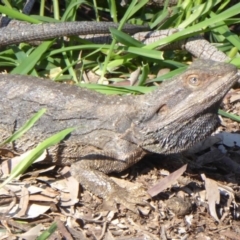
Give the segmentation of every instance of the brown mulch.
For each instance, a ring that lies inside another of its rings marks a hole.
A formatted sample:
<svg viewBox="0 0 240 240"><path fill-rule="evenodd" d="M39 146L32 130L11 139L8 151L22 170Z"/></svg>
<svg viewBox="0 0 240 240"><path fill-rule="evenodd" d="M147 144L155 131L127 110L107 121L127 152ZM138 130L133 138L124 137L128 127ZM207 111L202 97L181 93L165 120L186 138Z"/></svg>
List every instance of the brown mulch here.
<svg viewBox="0 0 240 240"><path fill-rule="evenodd" d="M61 169L53 166L41 167L35 165L23 176L0 190L0 239L35 239L42 232L55 223L56 231L47 239L97 239L114 240L175 239L240 239L240 204L240 123L221 117L222 125L215 134L193 148L183 153L169 156L151 155L121 174L113 175L118 184L124 184L129 189L136 187L144 188L149 195L146 206L138 206L139 214L133 213L120 205L106 206L103 200L80 188L78 183L68 174L68 168ZM231 90L224 100L222 106L225 110L240 116L240 89ZM7 149L1 149L1 157L7 160L1 164L2 178L8 174L9 163L15 164L22 158Z"/></svg>

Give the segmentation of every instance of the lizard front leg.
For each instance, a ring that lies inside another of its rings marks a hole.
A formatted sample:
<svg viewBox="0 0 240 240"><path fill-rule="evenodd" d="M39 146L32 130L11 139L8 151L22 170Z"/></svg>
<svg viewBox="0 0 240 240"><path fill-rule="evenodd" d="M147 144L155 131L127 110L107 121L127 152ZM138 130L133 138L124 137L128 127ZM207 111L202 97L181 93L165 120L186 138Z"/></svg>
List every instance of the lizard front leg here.
<svg viewBox="0 0 240 240"><path fill-rule="evenodd" d="M138 189L136 193L130 192L126 189L121 187L108 177L106 174L110 172L117 171L121 171L129 167L130 165L129 161L123 161L101 156L102 159L82 159L76 162L71 165L71 173L82 186L94 194L104 199L105 201L110 202L120 203L121 204L133 212L137 212L136 204L143 205L145 203L141 200L139 200L139 196L143 192Z"/></svg>

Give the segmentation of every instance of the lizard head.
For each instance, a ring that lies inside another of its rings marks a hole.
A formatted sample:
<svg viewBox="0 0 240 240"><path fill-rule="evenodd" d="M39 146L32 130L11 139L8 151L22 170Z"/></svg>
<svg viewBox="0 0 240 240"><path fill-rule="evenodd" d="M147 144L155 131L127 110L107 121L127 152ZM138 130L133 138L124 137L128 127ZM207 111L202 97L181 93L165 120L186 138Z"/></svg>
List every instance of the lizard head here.
<svg viewBox="0 0 240 240"><path fill-rule="evenodd" d="M185 72L164 83L157 89L151 93L144 96L144 100L141 106L141 112L139 117L140 121L136 122L134 129L135 139L140 139L137 144L149 152L162 153L174 153L182 151L204 139L214 131L219 123L218 114L218 109L222 99L239 77L236 67L230 64L211 61L212 60L198 60L191 65Z"/></svg>

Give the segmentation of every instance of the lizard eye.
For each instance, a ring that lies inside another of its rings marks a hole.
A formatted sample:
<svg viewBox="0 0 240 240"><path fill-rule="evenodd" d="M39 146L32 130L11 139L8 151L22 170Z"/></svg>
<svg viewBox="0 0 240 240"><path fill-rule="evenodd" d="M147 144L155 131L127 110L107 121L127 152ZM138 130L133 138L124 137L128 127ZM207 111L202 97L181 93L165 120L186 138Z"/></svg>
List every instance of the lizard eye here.
<svg viewBox="0 0 240 240"><path fill-rule="evenodd" d="M197 86L201 83L200 82L198 75L192 75L188 76L188 83L193 86Z"/></svg>

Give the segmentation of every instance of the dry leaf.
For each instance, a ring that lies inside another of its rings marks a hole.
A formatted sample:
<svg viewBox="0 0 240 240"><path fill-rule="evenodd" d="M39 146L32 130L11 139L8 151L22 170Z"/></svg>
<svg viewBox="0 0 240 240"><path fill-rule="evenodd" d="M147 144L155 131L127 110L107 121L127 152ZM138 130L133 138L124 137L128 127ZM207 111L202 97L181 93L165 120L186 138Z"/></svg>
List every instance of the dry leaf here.
<svg viewBox="0 0 240 240"><path fill-rule="evenodd" d="M156 184L151 188L148 190L148 194L152 197L156 196L158 194L164 190L169 187L174 183L175 183L178 178L186 171L187 165L187 164L172 173L168 176L162 179Z"/></svg>
<svg viewBox="0 0 240 240"><path fill-rule="evenodd" d="M216 181L213 180L208 178L203 174L200 175L205 183L206 194L208 201L209 206L209 210L211 215L215 220L219 222L220 220L217 215L216 210L216 204L219 204L220 200L220 194L218 189L218 185Z"/></svg>
<svg viewBox="0 0 240 240"><path fill-rule="evenodd" d="M38 235L39 237L40 231L44 229L44 226L41 224L39 224L35 226L30 229L26 232L22 234L20 234L17 236L22 238L20 239L29 240L33 240L37 239Z"/></svg>

